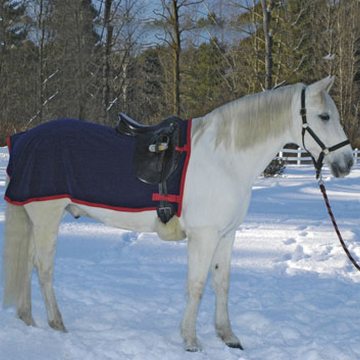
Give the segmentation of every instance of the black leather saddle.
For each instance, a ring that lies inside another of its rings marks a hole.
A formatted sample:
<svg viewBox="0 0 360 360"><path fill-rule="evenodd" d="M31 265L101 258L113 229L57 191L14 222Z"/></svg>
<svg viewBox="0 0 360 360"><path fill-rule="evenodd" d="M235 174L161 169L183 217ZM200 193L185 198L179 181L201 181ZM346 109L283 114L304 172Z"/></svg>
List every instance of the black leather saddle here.
<svg viewBox="0 0 360 360"><path fill-rule="evenodd" d="M179 118L173 116L168 118L164 120L158 124L152 125L148 125L141 123L124 113L119 113L119 120L117 126L117 131L120 133L132 136L136 136L147 133L156 133L161 132L171 126L172 127L173 119L175 123Z"/></svg>
<svg viewBox="0 0 360 360"><path fill-rule="evenodd" d="M133 162L136 176L140 180L146 183L159 185L159 194L164 196L168 195L166 181L176 169L181 155L177 149L180 142L180 122L184 120L174 116L167 118L157 125L145 125L140 123L123 113L120 113L118 123L116 129L120 134L135 137L135 150ZM167 201L160 201L157 211L158 215L162 222L167 223L175 213L173 206Z"/></svg>

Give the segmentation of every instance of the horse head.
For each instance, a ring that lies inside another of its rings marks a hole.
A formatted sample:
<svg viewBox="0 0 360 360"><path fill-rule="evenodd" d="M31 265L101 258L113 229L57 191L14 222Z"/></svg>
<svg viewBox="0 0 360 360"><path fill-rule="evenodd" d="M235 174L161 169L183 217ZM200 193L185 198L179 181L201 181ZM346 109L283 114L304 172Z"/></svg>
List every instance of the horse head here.
<svg viewBox="0 0 360 360"><path fill-rule="evenodd" d="M332 173L336 177L344 177L349 173L353 163L353 153L350 143L345 134L340 122L340 118L339 113L333 99L329 96L329 91L333 84L335 79L334 77L327 77L302 89L300 104L300 113L302 120L301 143L305 149L309 152L313 159L314 164L317 170L317 175L319 176L323 162L327 163ZM297 111L295 118L298 121L299 116Z"/></svg>

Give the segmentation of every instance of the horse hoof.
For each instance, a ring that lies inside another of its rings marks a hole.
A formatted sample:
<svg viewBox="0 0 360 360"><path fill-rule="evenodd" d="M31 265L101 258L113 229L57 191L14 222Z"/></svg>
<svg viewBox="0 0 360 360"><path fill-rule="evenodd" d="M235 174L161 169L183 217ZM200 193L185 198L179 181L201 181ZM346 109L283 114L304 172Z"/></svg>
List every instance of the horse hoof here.
<svg viewBox="0 0 360 360"><path fill-rule="evenodd" d="M244 350L244 349L240 342L230 342L225 344L227 345L227 346L231 348L239 349L240 350Z"/></svg>
<svg viewBox="0 0 360 360"><path fill-rule="evenodd" d="M29 311L17 310L17 317L21 320L28 326L36 326L35 322L34 321L32 316L31 311Z"/></svg>
<svg viewBox="0 0 360 360"><path fill-rule="evenodd" d="M31 315L30 316L26 315L24 315L18 314L19 319L23 321L27 326L31 326L36 327L36 324Z"/></svg>
<svg viewBox="0 0 360 360"><path fill-rule="evenodd" d="M237 349L244 350L243 346L241 344L239 339L235 336L231 330L229 331L220 331L218 328L217 334L219 337L228 347Z"/></svg>
<svg viewBox="0 0 360 360"><path fill-rule="evenodd" d="M202 350L202 348L197 341L193 342L190 342L185 344L185 350L188 352L201 352Z"/></svg>
<svg viewBox="0 0 360 360"><path fill-rule="evenodd" d="M188 346L184 349L188 352L201 352L202 350L202 348L198 346L189 346L188 348Z"/></svg>
<svg viewBox="0 0 360 360"><path fill-rule="evenodd" d="M53 321L49 321L49 325L52 329L65 333L67 333L67 331L63 323L61 322Z"/></svg>

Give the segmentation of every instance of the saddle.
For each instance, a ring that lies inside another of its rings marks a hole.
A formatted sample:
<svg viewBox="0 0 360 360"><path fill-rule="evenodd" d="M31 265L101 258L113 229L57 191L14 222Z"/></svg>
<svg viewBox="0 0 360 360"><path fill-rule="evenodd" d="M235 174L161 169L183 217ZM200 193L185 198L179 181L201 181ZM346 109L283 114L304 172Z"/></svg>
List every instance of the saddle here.
<svg viewBox="0 0 360 360"><path fill-rule="evenodd" d="M159 187L159 195L165 197L168 195L167 188L167 180L176 169L181 155L177 149L180 142L180 122L184 120L174 116L167 118L157 125L145 125L140 123L123 113L120 113L116 130L119 134L135 137L135 149L133 161L136 177L143 182L150 184L157 184ZM165 200L161 200L157 209L157 213L160 219L163 223L167 223L175 214L175 210L172 204Z"/></svg>

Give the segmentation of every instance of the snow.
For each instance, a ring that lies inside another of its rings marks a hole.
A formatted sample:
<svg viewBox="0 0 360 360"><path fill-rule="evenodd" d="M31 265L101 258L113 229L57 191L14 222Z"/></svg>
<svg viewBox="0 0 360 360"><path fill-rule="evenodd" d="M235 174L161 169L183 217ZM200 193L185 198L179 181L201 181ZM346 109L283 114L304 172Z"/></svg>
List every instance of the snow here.
<svg viewBox="0 0 360 360"><path fill-rule="evenodd" d="M329 220L311 168L306 167L288 167L284 176L277 178L259 178L254 187L253 198L246 221L238 230L233 254L230 298L230 310L233 327L245 347L245 351L227 348L215 335L213 324L214 296L209 285L204 296L198 319L198 335L204 350L199 353L187 353L183 350L179 327L185 302L186 258L186 242L162 242L153 234L125 232L82 218L77 221L66 215L60 230L55 271L55 289L68 333L58 333L48 327L36 275L33 279L33 314L38 327L27 327L15 317L13 310L0 310L0 359L13 360L80 360L140 359L245 360L320 360L354 360L360 358L360 287L360 274L351 266L338 242ZM360 168L358 165L346 179L333 179L325 169L325 180L331 202L341 230L354 256L360 259L360 233L358 216L360 207ZM0 148L0 197L4 194L7 148ZM5 202L0 200L0 246L2 250Z"/></svg>
<svg viewBox="0 0 360 360"><path fill-rule="evenodd" d="M330 61L335 59L335 54L329 53L322 58L325 60L326 60Z"/></svg>

